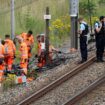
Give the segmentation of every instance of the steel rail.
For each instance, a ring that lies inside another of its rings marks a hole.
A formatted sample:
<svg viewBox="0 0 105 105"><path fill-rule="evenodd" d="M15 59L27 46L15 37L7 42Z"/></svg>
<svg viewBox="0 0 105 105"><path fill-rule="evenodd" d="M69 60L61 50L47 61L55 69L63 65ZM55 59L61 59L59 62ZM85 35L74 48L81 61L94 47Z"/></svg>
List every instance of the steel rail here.
<svg viewBox="0 0 105 105"><path fill-rule="evenodd" d="M75 95L71 98L67 100L68 101L63 104L61 105L73 105L86 95L100 85L104 82L105 82L105 74L99 78L91 84L86 88L84 89L80 92Z"/></svg>
<svg viewBox="0 0 105 105"><path fill-rule="evenodd" d="M75 68L69 72L65 74L53 82L46 86L40 90L34 93L30 96L23 100L19 103L16 104L18 105L28 105L32 103L33 102L34 102L40 98L44 95L58 86L64 82L68 80L75 75L89 66L94 63L95 59L95 56L93 56L93 57L88 60L88 61L84 63L79 65Z"/></svg>

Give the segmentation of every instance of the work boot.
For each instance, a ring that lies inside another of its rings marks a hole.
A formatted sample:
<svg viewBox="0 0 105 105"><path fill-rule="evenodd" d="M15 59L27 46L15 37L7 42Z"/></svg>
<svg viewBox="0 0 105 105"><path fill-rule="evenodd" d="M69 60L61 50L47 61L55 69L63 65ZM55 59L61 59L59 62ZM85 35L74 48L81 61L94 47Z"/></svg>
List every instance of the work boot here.
<svg viewBox="0 0 105 105"><path fill-rule="evenodd" d="M105 62L103 59L97 59L96 62Z"/></svg>
<svg viewBox="0 0 105 105"><path fill-rule="evenodd" d="M102 58L100 61L101 62L105 62Z"/></svg>

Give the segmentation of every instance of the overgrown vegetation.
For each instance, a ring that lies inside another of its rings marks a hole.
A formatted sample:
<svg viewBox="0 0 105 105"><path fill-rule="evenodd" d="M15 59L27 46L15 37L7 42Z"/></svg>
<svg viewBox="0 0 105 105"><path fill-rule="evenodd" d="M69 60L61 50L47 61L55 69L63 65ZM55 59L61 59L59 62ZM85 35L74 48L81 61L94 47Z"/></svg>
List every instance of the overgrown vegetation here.
<svg viewBox="0 0 105 105"><path fill-rule="evenodd" d="M87 1L86 3L86 1L82 1L79 3L80 7L79 11L80 15L83 15L88 17L88 16L91 12L91 15L96 15L97 13L97 6L95 2L94 1L88 2L88 0Z"/></svg>
<svg viewBox="0 0 105 105"><path fill-rule="evenodd" d="M26 32L30 29L32 29L34 31L34 35L36 35L40 33L45 33L45 21L43 18L44 13L45 15L45 10L48 5L50 9L50 13L52 16L52 18L50 22L50 29L51 27L50 34L50 38L52 42L55 42L56 39L57 43L63 42L62 41L62 39L69 34L70 29L70 25L69 8L69 0L27 0L15 0L15 30L16 34L20 34L22 32ZM92 20L95 20L94 16L95 17L97 17L101 15L104 15L104 12L105 8L103 4L104 4L105 0L89 0L91 2L89 3L88 4L88 0L84 0L80 0L80 5L79 12L80 14L78 15L85 17L88 22L89 20L89 15L91 12L92 16ZM0 0L0 18L1 16L0 23L0 35L3 39L4 38L4 34L10 34L11 29L10 24L10 0ZM90 6L90 10L89 12L89 8ZM68 18L66 17L67 15L68 17ZM6 11L8 12L5 12ZM93 22L94 24L94 21ZM61 25L63 26L60 26ZM61 27L58 27L59 26Z"/></svg>
<svg viewBox="0 0 105 105"><path fill-rule="evenodd" d="M87 18L88 18L89 12L89 5L90 7L90 11L92 15L93 16L98 17L102 15L105 15L105 11L104 13L105 8L104 3L105 5L105 0L89 0L89 2L88 4L88 0L80 0L80 15L85 16Z"/></svg>
<svg viewBox="0 0 105 105"><path fill-rule="evenodd" d="M8 75L3 82L3 90L6 90L10 88L12 88L17 84L15 83L16 75L14 74L8 74Z"/></svg>
<svg viewBox="0 0 105 105"><path fill-rule="evenodd" d="M51 36L50 34L51 37L50 38L53 43L53 44L57 44L54 42L58 41L58 43L59 41L58 46L60 46L60 44L64 41L65 37L66 39L70 32L70 18L68 14L64 16L62 16L60 17L51 22L50 29ZM62 42L59 42L60 41Z"/></svg>

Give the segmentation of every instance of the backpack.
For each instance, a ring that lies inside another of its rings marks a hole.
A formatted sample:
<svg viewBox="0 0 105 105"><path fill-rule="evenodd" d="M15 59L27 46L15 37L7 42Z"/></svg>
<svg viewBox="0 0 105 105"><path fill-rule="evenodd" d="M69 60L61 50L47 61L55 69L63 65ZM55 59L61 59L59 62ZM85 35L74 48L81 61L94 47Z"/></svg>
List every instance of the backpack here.
<svg viewBox="0 0 105 105"><path fill-rule="evenodd" d="M85 34L88 34L89 32L89 28L88 24L84 24L85 28L84 32L85 30Z"/></svg>

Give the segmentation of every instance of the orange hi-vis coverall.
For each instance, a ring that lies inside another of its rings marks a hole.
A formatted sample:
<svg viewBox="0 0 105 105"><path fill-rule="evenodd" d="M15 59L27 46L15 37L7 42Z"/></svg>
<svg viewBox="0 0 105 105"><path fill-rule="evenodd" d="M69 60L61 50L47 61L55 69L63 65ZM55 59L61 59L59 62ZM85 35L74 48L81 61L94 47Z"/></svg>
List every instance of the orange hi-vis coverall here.
<svg viewBox="0 0 105 105"><path fill-rule="evenodd" d="M24 70L22 71L26 74L24 75L27 75L27 71L28 59L28 51L27 46L25 42L22 42L20 45L20 49L19 49L21 54L19 55L21 56L20 67Z"/></svg>
<svg viewBox="0 0 105 105"><path fill-rule="evenodd" d="M16 48L12 40L8 39L5 40L4 51L5 49L4 53L5 55L4 60L7 67L7 70L10 71L12 70L12 66L14 61L14 57L16 49Z"/></svg>
<svg viewBox="0 0 105 105"><path fill-rule="evenodd" d="M4 47L1 43L0 45L0 84L3 80L5 67L4 62Z"/></svg>
<svg viewBox="0 0 105 105"><path fill-rule="evenodd" d="M40 56L42 51L41 48L41 42L38 42L38 56Z"/></svg>
<svg viewBox="0 0 105 105"><path fill-rule="evenodd" d="M31 54L31 49L33 48L31 48L34 43L34 38L32 34L29 38L27 35L27 33L22 33L21 36L26 44L27 44L28 52L28 57L29 59L32 55Z"/></svg>

